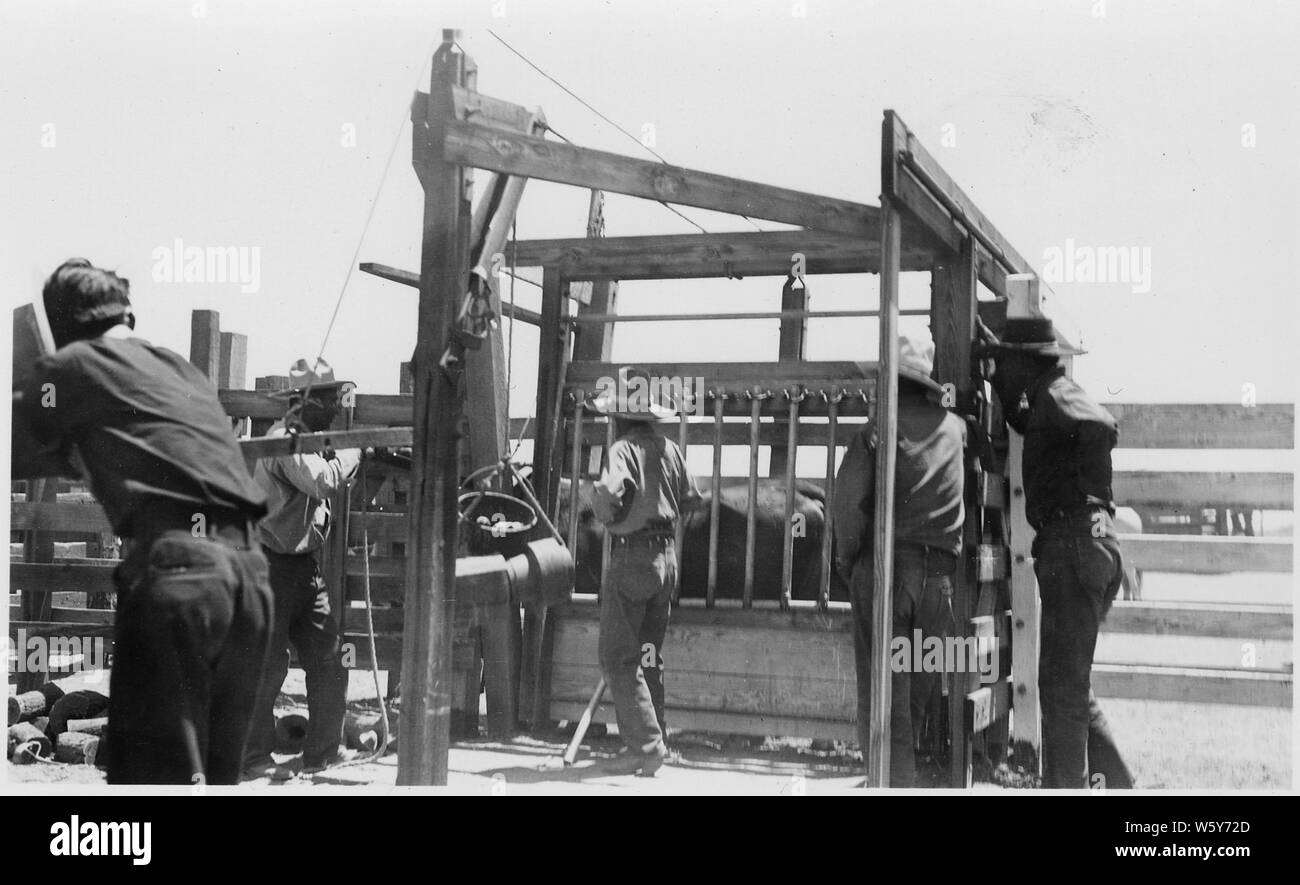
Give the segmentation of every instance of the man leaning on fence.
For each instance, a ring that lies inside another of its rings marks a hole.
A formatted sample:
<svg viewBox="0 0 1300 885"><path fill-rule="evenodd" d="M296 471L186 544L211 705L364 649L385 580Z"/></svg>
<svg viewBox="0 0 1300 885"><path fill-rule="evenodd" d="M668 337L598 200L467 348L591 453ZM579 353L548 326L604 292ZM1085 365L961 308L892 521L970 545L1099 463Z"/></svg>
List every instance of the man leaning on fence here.
<svg viewBox="0 0 1300 885"><path fill-rule="evenodd" d="M42 290L45 310L57 351L37 361L27 385L15 397L15 421L26 425L35 439L58 450L64 475L76 475L65 462L80 459L95 495L124 544L124 559L113 573L118 596L107 742L107 780L114 784L237 784L257 688L264 667L272 608L267 565L257 543L255 521L266 512L266 497L252 480L213 384L185 359L136 335L127 281L82 259L69 259L52 274Z"/></svg>
<svg viewBox="0 0 1300 885"><path fill-rule="evenodd" d="M1001 340L984 347L983 353L994 361L992 381L1008 425L1024 437L1022 472L1027 520L1035 531L1032 549L1041 602L1039 689L1042 717L1042 762L1044 788L1131 788L1133 783L1091 689L1090 676L1099 628L1123 581L1123 561L1114 528L1111 452L1118 440L1118 422L1067 376L1059 358L1083 352L1057 342L1052 322L1045 318L1008 318Z"/></svg>
<svg viewBox="0 0 1300 885"><path fill-rule="evenodd" d="M965 426L959 418L937 403L944 391L931 379L934 346L929 340L905 335L900 338L895 489L891 643L904 643L908 662L921 658L912 654L914 641L948 636L953 621L952 596L964 521L964 465ZM858 706L857 721L860 746L865 754L869 743L874 534L876 449L874 425L869 425L850 442L836 477L832 507L838 569L849 583L854 629ZM906 788L916 786L915 743L930 700L939 685L941 672L910 672L911 667L891 672L890 749L890 787Z"/></svg>

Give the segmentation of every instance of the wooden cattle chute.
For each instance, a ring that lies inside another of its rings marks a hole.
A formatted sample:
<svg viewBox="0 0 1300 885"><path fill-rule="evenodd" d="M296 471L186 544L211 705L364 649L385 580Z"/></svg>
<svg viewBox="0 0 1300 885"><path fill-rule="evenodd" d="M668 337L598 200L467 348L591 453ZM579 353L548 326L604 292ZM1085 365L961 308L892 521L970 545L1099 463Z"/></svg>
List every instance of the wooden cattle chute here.
<svg viewBox="0 0 1300 885"><path fill-rule="evenodd" d="M355 424L411 426L415 455L407 514L370 515L388 538L407 545L385 573L395 585L405 573L404 609L386 622L404 627L404 640L380 649L381 659L403 656L402 754L398 783L445 783L453 671L455 494L460 475L500 458L510 426L505 414L500 330L446 371L446 348L473 273L502 251L517 265L543 267L542 311L506 310L493 288L492 307L541 328L538 400L533 421L535 484L545 506L554 514L565 464L574 483L593 466L581 449L608 444L607 429L573 407L595 379L617 375L610 348L616 323L616 280L783 276L780 353L769 363L648 364L652 374L706 378L705 421L684 421L677 430L688 446L713 445L717 466L722 444L748 444L753 485L757 446L773 447L773 470L792 478L798 445L827 446L826 475L833 474L836 450L866 417L877 420L880 449L875 551L891 550L899 272L929 272L937 381L953 386L954 408L985 428L992 450L969 462L966 543L955 600L961 632L986 638L1011 661L1010 676L986 687L951 679L948 712L953 739L953 783L967 784L977 740L1037 746L1037 607L1021 501L1005 478L1020 475L1015 438L1009 439L970 357L977 318L997 333L1009 312L1040 313L1051 293L1038 293L1032 269L949 178L892 111L883 124L881 206L868 206L548 141L541 114L475 92L473 65L448 34L434 61L431 89L413 102L414 164L426 194L422 261L419 274L372 264L362 268L420 289L420 322L411 396L357 396ZM821 593L807 606L791 599L787 553L782 598L774 605L680 607L670 632L669 716L674 726L743 733L852 738L855 697L848 613ZM525 612L518 714L531 723L578 716L595 684L595 610L590 600ZM807 291L792 281L793 253L804 256L806 274L880 273L880 305L851 314L880 316L880 359L878 364L804 361L801 332L809 317ZM634 237L601 237L599 192L617 193L801 226L805 230ZM592 189L587 238L505 243L505 234L527 177ZM13 567L15 586L24 591L15 625L55 631L108 630L105 620L56 609L33 621L25 613L71 577L86 591L108 581L105 564L46 562ZM1201 544L1176 538L1177 550L1142 538L1131 541L1130 557L1159 559L1164 568L1198 570L1210 561L1231 569L1290 561L1290 542ZM871 783L887 783L889 593L877 593L871 743L865 750ZM1277 613L1164 612L1134 605L1118 622L1146 629L1276 629ZM97 505L61 504L50 497L12 504L13 528L37 538L51 529L96 531L106 527ZM1207 425L1199 414L1143 404L1121 414L1123 439L1133 441L1128 427L1148 427L1148 438L1204 442ZM1244 418L1294 436L1291 407L1264 407L1239 413L1222 406L1222 423L1209 431L1231 436ZM279 417L279 407L253 391L222 391L229 414L258 421ZM469 167L491 172L482 198L472 206ZM461 454L456 418L468 391L468 444ZM890 556L875 561L876 586L891 585ZM343 549L335 560L347 576L354 570ZM1006 735L1014 702L1014 735ZM981 282L993 299L977 297Z"/></svg>

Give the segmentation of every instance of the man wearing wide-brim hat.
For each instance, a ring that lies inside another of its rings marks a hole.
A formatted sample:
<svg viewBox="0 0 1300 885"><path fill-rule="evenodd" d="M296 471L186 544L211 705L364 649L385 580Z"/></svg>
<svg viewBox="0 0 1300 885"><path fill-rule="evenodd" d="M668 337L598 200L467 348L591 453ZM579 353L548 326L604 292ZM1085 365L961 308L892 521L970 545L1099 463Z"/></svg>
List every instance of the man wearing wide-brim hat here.
<svg viewBox="0 0 1300 885"><path fill-rule="evenodd" d="M341 741L348 677L340 658L344 586L325 586L320 560L331 526L330 498L352 479L362 458L359 449L334 451L332 458L311 452L258 460L253 477L268 497L269 512L260 525L261 544L270 567L271 584L275 599L275 615L266 673L259 697L245 764L245 777L285 780L298 772L296 761L280 765L270 756L275 746L274 704L287 673L291 643L305 672L309 721L300 770L316 772L342 759ZM273 395L289 401L285 419L272 426L266 436L283 436L294 430L321 432L329 429L343 408L343 399L354 385L336 378L328 362L299 360L290 368L291 389Z"/></svg>
<svg viewBox="0 0 1300 885"><path fill-rule="evenodd" d="M658 381L640 370L624 367L616 379L604 379L599 392L584 403L587 408L614 421L616 438L608 452L602 475L593 487L592 506L612 538L610 562L602 578L598 661L614 701L619 734L625 744L624 753L605 766L608 773L652 776L667 756L665 741L663 649L672 598L678 578L675 530L682 511L702 499L679 446L656 431L655 424L677 414Z"/></svg>
<svg viewBox="0 0 1300 885"><path fill-rule="evenodd" d="M914 673L912 647L918 642L947 636L952 620L951 600L964 522L964 422L941 405L944 389L933 380L933 343L927 338L907 334L900 337L894 518L895 526L891 642L890 787L916 787L914 740L923 722L929 702L938 689L943 664ZM868 741L874 565L873 561L876 455L875 427L868 425L851 440L837 474L832 505L838 569L850 587L857 668L859 742L865 753ZM907 666L892 666L899 641L906 650Z"/></svg>
<svg viewBox="0 0 1300 885"><path fill-rule="evenodd" d="M1090 676L1099 626L1123 582L1123 560L1115 534L1111 452L1118 440L1118 422L1066 375L1059 358L1084 352L1058 341L1051 319L1043 317L1008 318L1000 338L985 345L979 355L993 360L992 385L999 398L1007 424L1024 436L1022 473L1027 519L1036 532L1032 549L1041 602L1039 693L1042 715L1042 752L1043 786L1050 788L1129 788L1133 784L1090 687Z"/></svg>

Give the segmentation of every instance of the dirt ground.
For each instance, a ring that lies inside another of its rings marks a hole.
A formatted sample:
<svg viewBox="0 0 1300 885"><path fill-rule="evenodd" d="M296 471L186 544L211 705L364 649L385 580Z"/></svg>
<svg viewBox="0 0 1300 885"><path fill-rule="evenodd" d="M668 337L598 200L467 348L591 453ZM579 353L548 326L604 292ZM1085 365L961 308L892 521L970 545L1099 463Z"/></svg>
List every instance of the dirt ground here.
<svg viewBox="0 0 1300 885"><path fill-rule="evenodd" d="M516 795L541 794L620 795L683 794L812 795L849 792L863 781L857 754L843 746L815 751L807 741L747 740L716 735L675 734L671 741L676 756L652 779L604 774L598 763L618 751L617 736L594 736L585 743L574 767L564 767L560 758L568 736L559 731L541 736L518 736L506 742L482 738L455 742L451 751L448 791L461 794ZM1213 789L1248 790L1291 789L1292 716L1290 710L1167 702L1102 700L1114 732L1140 787L1155 789ZM240 789L257 792L356 790L385 793L396 787L396 755L391 752L377 761L342 766L280 784L248 782ZM8 790L90 787L104 782L103 771L87 765L7 764ZM305 712L301 670L292 670L278 702L278 712ZM354 710L373 705L374 689L368 674L353 672L348 699ZM992 784L977 784L976 790L998 790Z"/></svg>

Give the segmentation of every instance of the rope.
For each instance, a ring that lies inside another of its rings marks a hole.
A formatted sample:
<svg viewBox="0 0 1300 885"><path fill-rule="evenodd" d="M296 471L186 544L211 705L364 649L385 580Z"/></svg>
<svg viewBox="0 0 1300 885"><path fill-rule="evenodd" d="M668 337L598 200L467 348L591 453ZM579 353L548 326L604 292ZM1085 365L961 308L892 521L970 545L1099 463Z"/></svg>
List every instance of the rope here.
<svg viewBox="0 0 1300 885"><path fill-rule="evenodd" d="M404 105L399 126L381 173L374 197L370 202L365 221L350 260L319 350L312 367L313 376L321 364L327 344L330 338L352 275L357 265L357 261L381 194L404 131L410 107ZM424 69L423 58L431 58L437 49L439 42L435 42L422 57L417 73L416 81L412 91L418 91ZM300 402L305 403L311 394L313 377L304 389Z"/></svg>
<svg viewBox="0 0 1300 885"><path fill-rule="evenodd" d="M665 165L672 165L666 158L581 97L529 59L521 52L507 42L494 31L488 28L489 34L540 75L552 83L602 120L635 143ZM705 234L709 233L704 227L665 202L657 201L667 209L692 224ZM567 143L575 144L547 125L546 129ZM741 215L744 220L760 231L765 230L747 216Z"/></svg>

